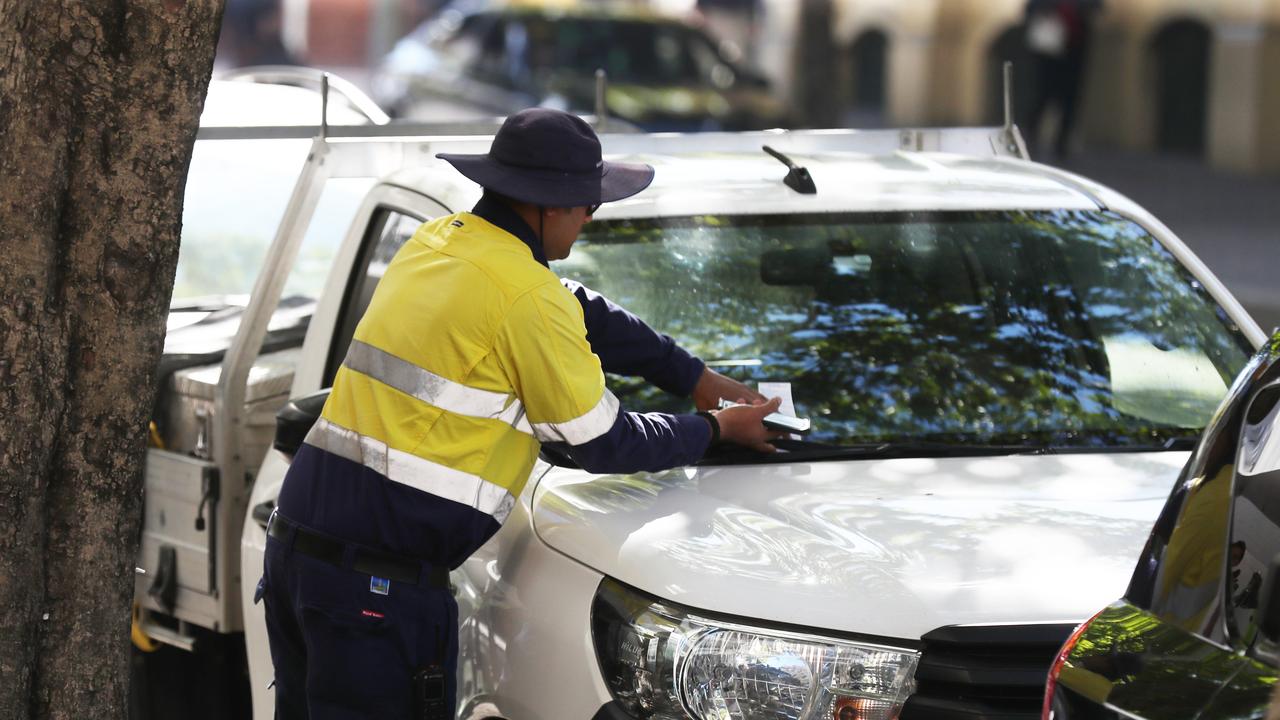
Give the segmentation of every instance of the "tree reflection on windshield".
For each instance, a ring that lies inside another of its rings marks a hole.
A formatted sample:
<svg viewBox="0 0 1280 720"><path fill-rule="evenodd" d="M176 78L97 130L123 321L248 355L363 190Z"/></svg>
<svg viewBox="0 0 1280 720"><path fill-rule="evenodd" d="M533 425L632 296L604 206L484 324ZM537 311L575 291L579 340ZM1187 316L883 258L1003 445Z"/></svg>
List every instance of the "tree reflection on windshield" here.
<svg viewBox="0 0 1280 720"><path fill-rule="evenodd" d="M1249 354L1247 342L1190 274L1141 227L1113 213L1059 211L715 216L595 222L587 226L571 257L555 269L604 293L727 374L749 382L791 382L798 414L814 419L813 440L844 443L913 439L962 442L1055 444L1065 446L1149 446L1202 429ZM631 410L684 410L688 404L632 380L611 378L611 385Z"/></svg>

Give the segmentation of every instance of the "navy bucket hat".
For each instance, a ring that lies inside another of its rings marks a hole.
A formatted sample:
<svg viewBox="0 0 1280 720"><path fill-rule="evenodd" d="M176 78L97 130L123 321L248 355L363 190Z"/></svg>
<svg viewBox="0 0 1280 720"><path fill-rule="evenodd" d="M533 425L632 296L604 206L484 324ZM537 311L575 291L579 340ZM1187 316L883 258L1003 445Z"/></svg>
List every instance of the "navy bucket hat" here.
<svg viewBox="0 0 1280 720"><path fill-rule="evenodd" d="M590 126L580 118L570 113L544 108L530 108L509 116L495 136L488 154L461 154L441 153L436 156L453 165L460 173L487 189L518 201L546 207L579 207L620 200L638 193L651 183L655 172L650 165L609 162L603 161L599 140Z"/></svg>

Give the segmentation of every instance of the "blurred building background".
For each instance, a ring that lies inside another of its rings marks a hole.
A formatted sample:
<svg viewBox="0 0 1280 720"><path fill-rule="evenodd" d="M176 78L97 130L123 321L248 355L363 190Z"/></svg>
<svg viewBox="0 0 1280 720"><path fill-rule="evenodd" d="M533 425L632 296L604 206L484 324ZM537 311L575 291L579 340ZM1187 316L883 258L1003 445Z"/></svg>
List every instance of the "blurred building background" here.
<svg viewBox="0 0 1280 720"><path fill-rule="evenodd" d="M633 2L706 23L713 32L736 42L746 61L772 80L776 92L799 107L802 123L812 126L976 125L998 122L1001 116L1000 67L1005 60L1015 60L1020 120L1024 120L1036 92L1033 62L1027 50L1026 0L652 0ZM1280 94L1280 0L1097 0L1100 7L1088 49L1075 145L1173 152L1204 158L1212 167L1249 172L1280 171ZM289 62L339 70L358 84L396 40L438 9L444 0L228 0L220 66ZM1058 120L1051 111L1041 121L1051 128Z"/></svg>
<svg viewBox="0 0 1280 720"><path fill-rule="evenodd" d="M1069 167L1131 195L1162 218L1220 275L1268 329L1280 323L1280 294L1263 259L1275 256L1280 190L1280 0L620 0L688 19L729 41L743 64L768 78L773 92L787 103L798 126L814 127L873 127L995 124L1002 120L1001 65L1015 61L1015 115L1026 136L1037 139L1035 158ZM217 68L282 61L330 69L367 88L371 70L399 38L440 9L445 0L229 0ZM1067 5L1068 24L1085 22L1074 126L1057 153L1052 142L1064 120L1062 103L1045 102L1046 79L1028 7ZM507 0L511 2L573 4L600 0Z"/></svg>
<svg viewBox="0 0 1280 720"><path fill-rule="evenodd" d="M1097 17L1086 59L1076 144L1172 152L1203 157L1214 167L1250 172L1280 170L1280 63L1280 2L1269 0L1107 0ZM834 60L826 86L841 89L834 111L882 118L887 125L993 123L1001 114L1000 67L1004 60L1016 61L1021 115L1035 95L1027 49L1026 0L831 0Z"/></svg>

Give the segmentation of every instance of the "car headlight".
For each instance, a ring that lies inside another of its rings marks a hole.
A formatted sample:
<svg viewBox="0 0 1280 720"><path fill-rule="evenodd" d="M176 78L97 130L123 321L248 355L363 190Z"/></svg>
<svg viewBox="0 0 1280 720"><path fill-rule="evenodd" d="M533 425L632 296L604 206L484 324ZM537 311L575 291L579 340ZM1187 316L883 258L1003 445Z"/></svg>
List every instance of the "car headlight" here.
<svg viewBox="0 0 1280 720"><path fill-rule="evenodd" d="M914 687L913 678L919 655L913 650L725 622L701 617L643 595L607 578L598 590L592 609L592 632L602 672L613 697L633 716L649 720L887 720L895 718Z"/></svg>

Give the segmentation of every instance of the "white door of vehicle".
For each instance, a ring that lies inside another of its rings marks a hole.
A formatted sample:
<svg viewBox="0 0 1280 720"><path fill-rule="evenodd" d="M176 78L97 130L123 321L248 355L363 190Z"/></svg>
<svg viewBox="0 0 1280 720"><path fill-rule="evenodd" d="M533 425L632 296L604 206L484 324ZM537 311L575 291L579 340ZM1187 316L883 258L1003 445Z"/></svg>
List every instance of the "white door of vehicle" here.
<svg viewBox="0 0 1280 720"><path fill-rule="evenodd" d="M424 221L452 212L444 205L424 195L388 185L375 185L362 203L336 256L309 326L290 395L297 398L329 387L355 330L390 259ZM258 579L261 575L266 542L265 521L275 503L288 466L287 460L279 451L269 450L261 465L250 501L240 546L245 637L255 720L270 720L274 714L273 673L262 606L252 602Z"/></svg>

